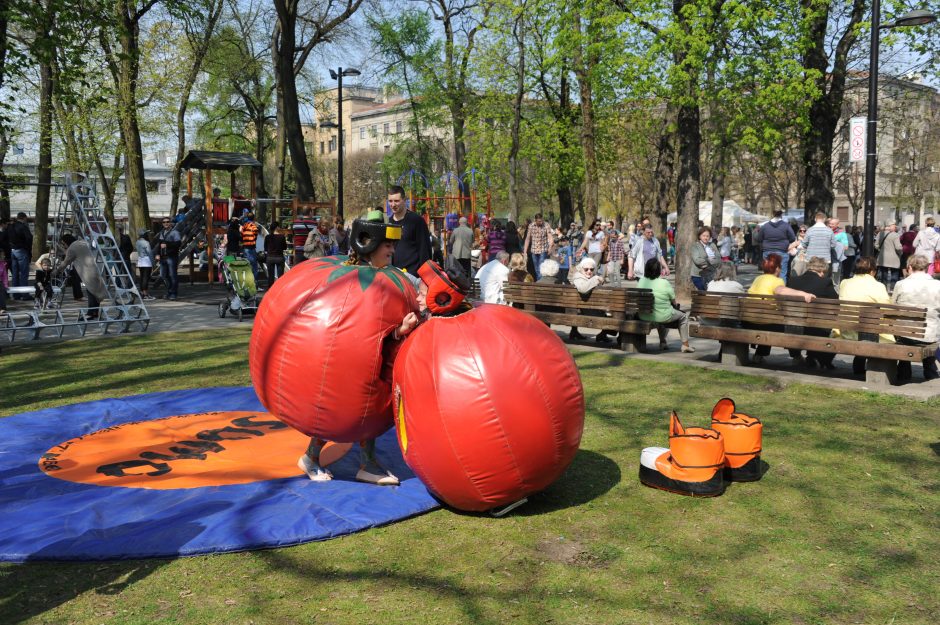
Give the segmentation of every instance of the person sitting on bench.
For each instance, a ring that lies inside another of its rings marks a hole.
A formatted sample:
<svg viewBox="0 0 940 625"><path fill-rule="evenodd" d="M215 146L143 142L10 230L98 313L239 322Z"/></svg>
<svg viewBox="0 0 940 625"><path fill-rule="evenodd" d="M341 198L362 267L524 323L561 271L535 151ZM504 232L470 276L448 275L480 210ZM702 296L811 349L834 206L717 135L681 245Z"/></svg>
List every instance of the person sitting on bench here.
<svg viewBox="0 0 940 625"><path fill-rule="evenodd" d="M668 350L666 337L671 327L677 327L680 334L682 353L692 353L696 350L689 345L689 314L679 310L673 286L661 276L661 265L657 257L646 261L643 275L637 284L638 288L651 290L655 299L652 314L643 313L639 314L640 319L652 322L658 331L661 350Z"/></svg>

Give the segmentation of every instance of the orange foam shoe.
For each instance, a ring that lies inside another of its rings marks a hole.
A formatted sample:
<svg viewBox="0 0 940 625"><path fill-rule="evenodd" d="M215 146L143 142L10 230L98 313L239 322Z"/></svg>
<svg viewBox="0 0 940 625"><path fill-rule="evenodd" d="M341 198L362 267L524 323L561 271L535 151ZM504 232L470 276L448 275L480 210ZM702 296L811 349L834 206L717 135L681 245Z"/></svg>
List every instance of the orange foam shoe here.
<svg viewBox="0 0 940 625"><path fill-rule="evenodd" d="M712 429L695 427L684 428L674 410L670 418L669 448L653 447L642 449L639 476L644 485L684 495L704 497L718 496L725 491L724 469L725 463L724 442L720 433Z"/></svg>
<svg viewBox="0 0 940 625"><path fill-rule="evenodd" d="M725 450L725 480L736 482L756 481L761 478L760 459L762 448L762 424L759 419L736 412L734 401L726 397L717 402L713 410L711 427L723 435Z"/></svg>

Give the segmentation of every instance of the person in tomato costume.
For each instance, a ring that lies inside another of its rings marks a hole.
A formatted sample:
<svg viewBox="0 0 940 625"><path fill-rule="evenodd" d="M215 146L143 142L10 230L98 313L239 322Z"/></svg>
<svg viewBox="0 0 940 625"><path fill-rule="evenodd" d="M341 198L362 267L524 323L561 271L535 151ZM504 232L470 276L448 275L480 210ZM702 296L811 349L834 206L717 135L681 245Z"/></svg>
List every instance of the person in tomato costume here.
<svg viewBox="0 0 940 625"><path fill-rule="evenodd" d="M382 269L390 265L395 251L395 242L401 237L401 227L385 223L380 211L371 211L365 219L357 219L353 223L350 239L350 257L346 264L351 265L369 266L375 269ZM359 481L384 486L399 485L399 479L379 463L375 454L375 438L369 438L360 442L360 468L355 478ZM330 481L333 475L319 464L320 451L326 442L322 439L313 436L306 452L298 461L298 466L314 481ZM391 363L400 341L418 325L418 316L413 312L408 312L398 327L385 340L383 350L386 354L382 377L391 377Z"/></svg>
<svg viewBox="0 0 940 625"><path fill-rule="evenodd" d="M419 310L422 316L421 322L434 315L443 316L453 316L471 310L472 306L464 300L469 290L469 284L466 277L460 271L445 270L436 261L428 260L419 268L417 285Z"/></svg>

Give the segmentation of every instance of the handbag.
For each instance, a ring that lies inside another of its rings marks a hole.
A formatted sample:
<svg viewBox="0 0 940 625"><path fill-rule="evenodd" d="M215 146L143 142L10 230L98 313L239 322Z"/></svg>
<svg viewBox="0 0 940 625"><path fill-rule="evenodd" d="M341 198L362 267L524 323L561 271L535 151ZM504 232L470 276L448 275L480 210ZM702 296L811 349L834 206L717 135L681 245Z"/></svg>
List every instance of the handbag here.
<svg viewBox="0 0 940 625"><path fill-rule="evenodd" d="M800 276L806 272L808 263L805 257L805 252L800 252L793 261L791 271L793 275Z"/></svg>
<svg viewBox="0 0 940 625"><path fill-rule="evenodd" d="M934 255L933 270L935 274L940 272L940 251L936 251Z"/></svg>

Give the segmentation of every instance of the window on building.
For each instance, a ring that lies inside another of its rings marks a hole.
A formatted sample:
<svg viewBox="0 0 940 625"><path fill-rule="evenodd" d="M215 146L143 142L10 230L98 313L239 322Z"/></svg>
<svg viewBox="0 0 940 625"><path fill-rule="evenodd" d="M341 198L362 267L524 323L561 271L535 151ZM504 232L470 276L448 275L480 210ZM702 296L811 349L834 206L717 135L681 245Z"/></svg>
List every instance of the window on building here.
<svg viewBox="0 0 940 625"><path fill-rule="evenodd" d="M371 127L371 135L374 137L378 136L377 135L377 124L373 124Z"/></svg>
<svg viewBox="0 0 940 625"><path fill-rule="evenodd" d="M390 131L390 124L387 122L383 124L383 133L384 135L388 135Z"/></svg>
<svg viewBox="0 0 940 625"><path fill-rule="evenodd" d="M336 150L336 136L331 136L329 142L329 152L331 153Z"/></svg>
<svg viewBox="0 0 940 625"><path fill-rule="evenodd" d="M325 154L325 142L321 141L320 144L320 153L321 155Z"/></svg>
<svg viewBox="0 0 940 625"><path fill-rule="evenodd" d="M397 121L396 122L396 133L400 134L403 130L403 123L401 120Z"/></svg>
<svg viewBox="0 0 940 625"><path fill-rule="evenodd" d="M146 190L147 193L159 193L160 185L159 181L155 180L145 180Z"/></svg>
<svg viewBox="0 0 940 625"><path fill-rule="evenodd" d="M366 138L366 128L367 127L364 126L360 127L360 140L365 140Z"/></svg>

